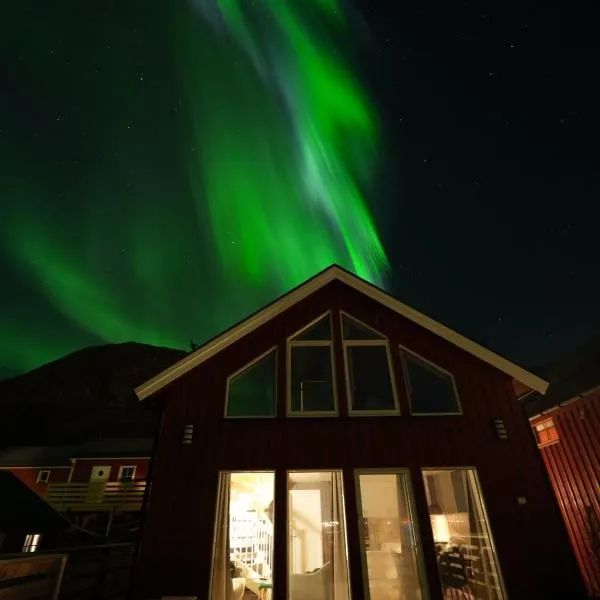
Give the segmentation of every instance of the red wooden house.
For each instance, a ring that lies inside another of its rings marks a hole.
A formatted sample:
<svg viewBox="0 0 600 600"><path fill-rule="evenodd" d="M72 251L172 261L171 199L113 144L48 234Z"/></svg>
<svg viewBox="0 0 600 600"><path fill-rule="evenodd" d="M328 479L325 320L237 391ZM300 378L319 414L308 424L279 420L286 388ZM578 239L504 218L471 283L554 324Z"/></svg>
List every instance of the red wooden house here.
<svg viewBox="0 0 600 600"><path fill-rule="evenodd" d="M600 597L600 338L596 338L574 355L552 369L551 385L546 397L533 395L526 404L526 409L555 494L557 498L589 595Z"/></svg>
<svg viewBox="0 0 600 600"><path fill-rule="evenodd" d="M115 514L140 513L154 440L150 438L132 438L128 439L108 439L88 442L79 446L13 447L0 452L0 470L9 471L45 500L56 510L62 512L76 512L83 516L71 520L89 522L89 513L93 513L112 523Z"/></svg>
<svg viewBox="0 0 600 600"><path fill-rule="evenodd" d="M164 409L152 472L139 557L137 594L141 597L184 596L222 600L257 597L278 600L440 599L445 598L486 599L579 598L584 590L561 518L527 422L518 403L518 395L531 389L544 394L548 383L420 313L338 267L331 267L198 349L135 390L141 401L153 395L162 401Z"/></svg>

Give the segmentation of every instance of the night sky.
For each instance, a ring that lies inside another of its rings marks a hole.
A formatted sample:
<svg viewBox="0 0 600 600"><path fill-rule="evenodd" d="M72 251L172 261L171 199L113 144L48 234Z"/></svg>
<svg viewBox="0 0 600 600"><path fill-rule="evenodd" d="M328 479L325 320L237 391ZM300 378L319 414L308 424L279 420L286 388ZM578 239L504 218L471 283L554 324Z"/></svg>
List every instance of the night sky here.
<svg viewBox="0 0 600 600"><path fill-rule="evenodd" d="M25 0L4 6L0 32L0 374L23 372L86 345L130 341L184 348L208 338L335 261L387 289L403 301L518 362L533 366L561 356L600 330L597 200L600 196L598 67L600 50L591 3L439 1L341 3L336 0L107 0L100 2Z"/></svg>

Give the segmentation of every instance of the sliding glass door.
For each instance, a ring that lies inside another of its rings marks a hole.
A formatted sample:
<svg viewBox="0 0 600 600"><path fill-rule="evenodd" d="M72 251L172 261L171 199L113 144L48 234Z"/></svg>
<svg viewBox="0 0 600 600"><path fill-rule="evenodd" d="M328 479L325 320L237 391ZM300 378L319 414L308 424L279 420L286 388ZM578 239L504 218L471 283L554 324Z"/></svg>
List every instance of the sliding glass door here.
<svg viewBox="0 0 600 600"><path fill-rule="evenodd" d="M439 576L445 597L463 597L472 600L502 600L506 597L484 503L475 468L445 468L443 469L424 469L423 474L431 525L435 546Z"/></svg>
<svg viewBox="0 0 600 600"><path fill-rule="evenodd" d="M212 569L211 574L210 600L241 600L244 596L251 595L264 599L271 598L274 540L274 472L224 472L220 473L214 536Z"/></svg>
<svg viewBox="0 0 600 600"><path fill-rule="evenodd" d="M365 600L424 600L427 596L423 563L420 549L418 529L414 515L414 503L409 474L406 470L392 471L367 470L356 472L357 497Z"/></svg>
<svg viewBox="0 0 600 600"><path fill-rule="evenodd" d="M345 510L342 477L342 471L295 471L288 474L288 600L350 600Z"/></svg>
<svg viewBox="0 0 600 600"><path fill-rule="evenodd" d="M274 548L274 508L287 505L287 600L351 600L345 498L341 470L287 471L287 498L275 499L275 472L224 472L220 474L214 537L210 600L239 600L257 597L261 600L273 600ZM352 567L362 568L363 591L360 597L366 600L428 600L428 590L410 475L407 469L368 469L354 471L358 519L358 534L360 546L361 564ZM506 596L485 508L476 472L474 468L422 468L429 520L421 527L431 527L440 583L445 599L463 597L469 600L505 600ZM286 535L284 528L276 535Z"/></svg>

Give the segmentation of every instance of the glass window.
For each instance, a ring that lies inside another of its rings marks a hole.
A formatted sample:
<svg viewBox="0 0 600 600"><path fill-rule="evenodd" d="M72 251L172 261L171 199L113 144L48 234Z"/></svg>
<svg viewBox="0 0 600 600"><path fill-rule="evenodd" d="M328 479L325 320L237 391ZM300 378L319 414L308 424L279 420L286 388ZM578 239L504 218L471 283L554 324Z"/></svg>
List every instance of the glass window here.
<svg viewBox="0 0 600 600"><path fill-rule="evenodd" d="M277 361L276 348L268 353L233 376L228 380L226 417L272 417L276 415L276 383Z"/></svg>
<svg viewBox="0 0 600 600"><path fill-rule="evenodd" d="M376 412L398 412L396 396L390 369L391 364L387 340L383 335L365 325L342 313L341 318L345 359L346 381L349 404L349 411L356 414L364 411L367 415Z"/></svg>
<svg viewBox="0 0 600 600"><path fill-rule="evenodd" d="M319 471L315 472L288 472L288 599L293 600L350 600L344 497L341 471Z"/></svg>
<svg viewBox="0 0 600 600"><path fill-rule="evenodd" d="M39 470L38 473L37 479L37 483L43 484L47 484L49 481L51 472L48 470Z"/></svg>
<svg viewBox="0 0 600 600"><path fill-rule="evenodd" d="M366 600L392 599L401 598L405 600L421 600L424 595L424 569L419 551L418 534L414 527L413 501L408 474L400 472L390 472L364 473L358 472L357 475L361 544Z"/></svg>
<svg viewBox="0 0 600 600"><path fill-rule="evenodd" d="M558 430L557 429L552 418L548 419L535 425L535 430L538 443L539 446L546 445L559 440Z"/></svg>
<svg viewBox="0 0 600 600"><path fill-rule="evenodd" d="M211 600L222 600L226 598L243 598L247 593L250 597L271 598L273 566L274 518L274 472L228 472L220 474L215 525L210 597Z"/></svg>
<svg viewBox="0 0 600 600"><path fill-rule="evenodd" d="M345 341L354 341L377 340L386 341L386 337L378 332L359 322L347 315L342 313L341 317L343 337Z"/></svg>
<svg viewBox="0 0 600 600"><path fill-rule="evenodd" d="M126 483L134 482L136 470L136 466L132 465L125 465L120 468L118 478L119 482Z"/></svg>
<svg viewBox="0 0 600 600"><path fill-rule="evenodd" d="M417 414L460 414L461 412L458 396L453 377L448 373L416 356L405 351L401 350L408 394L412 413Z"/></svg>
<svg viewBox="0 0 600 600"><path fill-rule="evenodd" d="M335 385L333 375L333 349L331 333L331 315L327 314L314 324L309 326L290 339L288 343L288 363L287 374L288 396L288 413L294 415L306 414L311 415L336 415Z"/></svg>
<svg viewBox="0 0 600 600"><path fill-rule="evenodd" d="M318 347L304 346L292 346L291 351L291 371L290 375L291 391L291 412L331 412L335 410L331 361L331 350L329 346Z"/></svg>
<svg viewBox="0 0 600 600"><path fill-rule="evenodd" d="M439 576L445 597L453 592L477 600L503 600L505 596L491 534L475 470L467 468L428 470L423 471L432 531L436 549Z"/></svg>
<svg viewBox="0 0 600 600"><path fill-rule="evenodd" d="M41 534L35 533L27 534L25 538L24 545L22 551L24 552L31 553L36 552L40 544L42 538Z"/></svg>
<svg viewBox="0 0 600 600"><path fill-rule="evenodd" d="M357 346L349 345L346 349L351 409L355 411L396 411L396 403L390 375L388 356L388 350L385 345L371 346Z"/></svg>
<svg viewBox="0 0 600 600"><path fill-rule="evenodd" d="M331 324L331 314L328 314L320 318L314 323L310 325L293 336L293 341L332 341Z"/></svg>

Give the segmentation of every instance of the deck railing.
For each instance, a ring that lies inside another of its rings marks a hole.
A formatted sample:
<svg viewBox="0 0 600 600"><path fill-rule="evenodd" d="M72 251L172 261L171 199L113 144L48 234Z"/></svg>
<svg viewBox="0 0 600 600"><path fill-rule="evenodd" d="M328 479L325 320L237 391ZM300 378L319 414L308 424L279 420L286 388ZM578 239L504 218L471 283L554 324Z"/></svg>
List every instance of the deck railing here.
<svg viewBox="0 0 600 600"><path fill-rule="evenodd" d="M51 553L37 552L33 556L29 554L11 555L0 555L0 600L95 600L99 599L126 600L130 591L135 545L131 543L79 547L56 550Z"/></svg>
<svg viewBox="0 0 600 600"><path fill-rule="evenodd" d="M68 510L75 511L137 511L141 510L146 486L145 482L120 483L116 482L92 482L88 483L71 483L49 484L44 498L56 511L63 512Z"/></svg>
<svg viewBox="0 0 600 600"><path fill-rule="evenodd" d="M40 599L57 600L61 583L67 560L67 554L59 554L35 556L29 554L5 558L0 555L0 600L27 600L36 598Z"/></svg>

